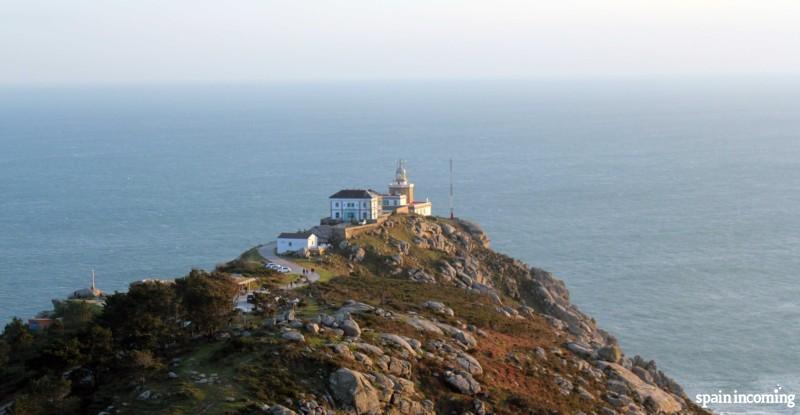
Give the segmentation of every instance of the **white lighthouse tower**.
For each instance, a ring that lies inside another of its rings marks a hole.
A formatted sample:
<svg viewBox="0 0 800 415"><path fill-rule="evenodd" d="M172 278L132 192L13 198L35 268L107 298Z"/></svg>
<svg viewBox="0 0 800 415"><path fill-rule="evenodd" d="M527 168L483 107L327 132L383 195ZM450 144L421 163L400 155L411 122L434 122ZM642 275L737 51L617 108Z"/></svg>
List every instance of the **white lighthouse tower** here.
<svg viewBox="0 0 800 415"><path fill-rule="evenodd" d="M389 186L389 195L396 196L405 195L405 204L412 204L414 201L414 184L409 182L404 160L398 160L395 179Z"/></svg>
<svg viewBox="0 0 800 415"><path fill-rule="evenodd" d="M405 162L404 160L398 160L394 181L388 185L388 194L382 196L383 213L401 212L426 216L430 216L432 212L432 205L430 201L417 201L414 196L415 190L415 185L408 180L408 175Z"/></svg>

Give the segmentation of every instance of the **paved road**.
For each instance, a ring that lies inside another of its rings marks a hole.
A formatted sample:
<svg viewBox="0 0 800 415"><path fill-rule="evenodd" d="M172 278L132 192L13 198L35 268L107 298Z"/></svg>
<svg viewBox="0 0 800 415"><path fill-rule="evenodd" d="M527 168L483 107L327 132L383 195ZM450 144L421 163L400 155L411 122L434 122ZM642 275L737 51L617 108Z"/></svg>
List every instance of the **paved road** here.
<svg viewBox="0 0 800 415"><path fill-rule="evenodd" d="M274 241L261 246L258 249L259 254L270 262L285 266L291 269L291 273L297 274L303 276L302 272L303 266L299 265L292 261L287 257L278 256L275 252L277 243ZM320 275L317 273L308 271L305 275L310 283L316 282L320 279ZM294 288L306 285L306 283L294 283L291 287L287 286L284 288Z"/></svg>
<svg viewBox="0 0 800 415"><path fill-rule="evenodd" d="M302 276L302 266L292 261L287 257L278 256L275 252L277 243L274 241L257 248L260 255L270 262L276 263L287 267L291 269L291 273ZM297 282L290 285L288 284L282 287L284 289L292 289L302 287L315 282L319 281L320 277L318 273L308 271L305 276L309 282ZM243 295L238 296L236 300L236 308L245 312L251 312L253 309L253 305L246 301L248 293Z"/></svg>

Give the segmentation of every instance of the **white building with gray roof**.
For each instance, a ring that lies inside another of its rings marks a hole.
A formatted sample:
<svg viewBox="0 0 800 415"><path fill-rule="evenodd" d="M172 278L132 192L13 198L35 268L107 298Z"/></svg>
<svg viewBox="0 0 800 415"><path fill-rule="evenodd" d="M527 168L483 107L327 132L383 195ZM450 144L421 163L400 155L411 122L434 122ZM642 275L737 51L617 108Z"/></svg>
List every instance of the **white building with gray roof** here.
<svg viewBox="0 0 800 415"><path fill-rule="evenodd" d="M276 250L277 254L284 254L296 252L301 252L313 249L318 247L318 239L317 235L310 231L302 231L304 232L282 233L278 236Z"/></svg>
<svg viewBox="0 0 800 415"><path fill-rule="evenodd" d="M337 192L329 197L330 209L330 218L336 220L344 222L353 222L377 220L382 212L382 197L379 193L369 189L345 189Z"/></svg>

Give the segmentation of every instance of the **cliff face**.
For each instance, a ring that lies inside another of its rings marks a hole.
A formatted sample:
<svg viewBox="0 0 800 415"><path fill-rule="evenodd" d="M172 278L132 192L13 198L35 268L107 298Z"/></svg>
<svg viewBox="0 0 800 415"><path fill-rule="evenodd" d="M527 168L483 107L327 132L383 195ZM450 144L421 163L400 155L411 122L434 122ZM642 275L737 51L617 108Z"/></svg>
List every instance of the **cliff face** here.
<svg viewBox="0 0 800 415"><path fill-rule="evenodd" d="M346 258L352 278L360 278L386 295L396 291L376 278L387 277L420 285L413 289L420 296L403 305L384 296L379 301L384 308L377 315L396 323L404 322L412 329L396 340L385 333L379 336L380 345L401 346L399 358L408 369L401 374L413 382L419 365L437 368L427 373L436 379L423 381L423 385L435 384L454 393L445 399L456 409L476 413L534 413L551 411L567 413L679 413L702 412L688 400L680 386L657 369L655 362L623 355L615 338L597 327L596 322L571 303L565 284L549 273L490 250L488 236L475 223L411 216L397 216L374 231L339 244L339 254ZM409 411L388 401L377 405L376 413L447 413L450 407L435 399L423 387L419 391L420 404ZM454 306L441 298L457 296L459 292L468 301L459 300ZM378 376L372 366L364 372L367 377ZM336 322L329 326L323 318L323 327L336 327ZM358 290L350 288L351 295L358 295Z"/></svg>
<svg viewBox="0 0 800 415"><path fill-rule="evenodd" d="M193 271L193 282L214 288L234 274L257 278L274 289L254 295L255 310L233 318L212 336L198 336L193 328L201 323L186 301L173 308L170 298L195 291L173 291L173 284L143 284L132 294L117 294L114 309L139 310L129 319L113 319L108 305L95 331L117 347L100 354L94 340L77 336L84 358L71 360L60 377L74 381L58 399L61 413L140 414L144 413L195 414L398 414L415 415L442 414L596 414L705 413L686 398L679 386L656 368L655 362L625 356L612 336L598 328L594 321L571 303L565 284L544 271L490 250L488 237L477 225L464 221L396 215L377 228L340 243L321 258L296 260L303 267L314 268L324 282L288 284L288 277L266 270L257 248L207 274ZM17 409L37 404L37 388L28 387L15 395ZM66 400L73 399L74 412L64 410ZM170 339L166 342L141 342L150 339ZM201 292L213 298L215 288ZM176 287L193 288L185 281Z"/></svg>

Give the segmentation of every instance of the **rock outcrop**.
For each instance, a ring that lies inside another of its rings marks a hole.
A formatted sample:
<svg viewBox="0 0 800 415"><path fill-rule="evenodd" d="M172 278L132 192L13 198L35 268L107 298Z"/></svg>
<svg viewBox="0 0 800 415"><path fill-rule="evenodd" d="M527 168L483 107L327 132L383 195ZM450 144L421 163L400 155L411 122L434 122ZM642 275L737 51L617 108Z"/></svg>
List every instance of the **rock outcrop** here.
<svg viewBox="0 0 800 415"><path fill-rule="evenodd" d="M331 374L329 381L331 392L334 398L341 404L354 410L357 415L374 415L378 413L381 408L378 391L371 383L364 374L347 368L342 368Z"/></svg>
<svg viewBox="0 0 800 415"><path fill-rule="evenodd" d="M469 221L459 220L448 222L414 216L400 217L390 220L373 234L386 240L391 253L385 256L383 262L392 269L389 275L403 277L417 283L453 286L490 299L497 313L508 319L542 318L557 332L563 332L566 339L556 357L567 365L576 365L593 380L607 380L609 392L602 396L610 411L635 412L640 410L673 413L688 410L687 400L680 386L657 369L654 364L638 357L632 359L625 357L615 338L597 327L596 322L572 303L566 285L548 272L489 250L489 239L479 226ZM416 314L395 316L423 335L448 337L452 342L428 341L424 348L452 366L441 376L450 388L465 395L475 395L481 391L480 382L473 377L483 375L485 367L468 352L479 347L479 341L473 333L443 320L454 318L457 314L443 302L431 299L421 303L422 309L430 312L433 317L429 318ZM578 394L585 400L593 402L600 398L581 385L558 375L554 382L562 395ZM414 358L420 353L402 336L384 333L380 336L384 344ZM444 253L443 257L429 266L424 266L413 255L416 250L431 250ZM411 240L405 241L392 236L391 230L398 227L410 230ZM549 353L538 347L535 354L539 359L548 359ZM366 255L382 255L379 250L367 249ZM520 360L515 365L523 367Z"/></svg>
<svg viewBox="0 0 800 415"><path fill-rule="evenodd" d="M460 393L471 396L481 392L481 386L473 377L470 373L463 371L447 371L444 376L447 383L453 388Z"/></svg>
<svg viewBox="0 0 800 415"><path fill-rule="evenodd" d="M654 413L675 413L681 411L683 408L678 398L654 385L647 383L634 373L619 364L600 362L600 367L604 368L610 379L609 383L623 386L622 388L618 387L614 390L617 394L622 394L630 390L634 393L636 397L644 403L648 410Z"/></svg>

